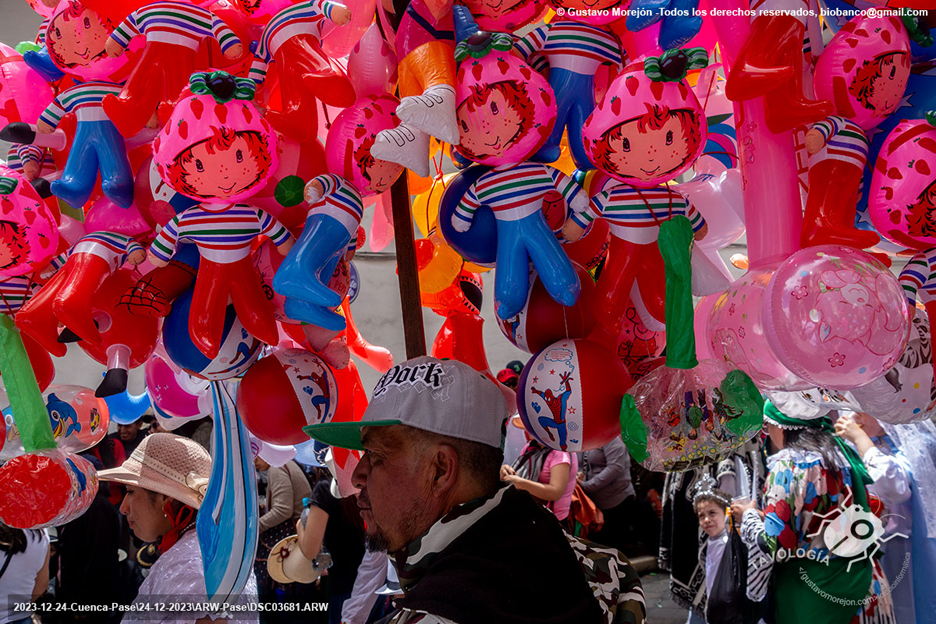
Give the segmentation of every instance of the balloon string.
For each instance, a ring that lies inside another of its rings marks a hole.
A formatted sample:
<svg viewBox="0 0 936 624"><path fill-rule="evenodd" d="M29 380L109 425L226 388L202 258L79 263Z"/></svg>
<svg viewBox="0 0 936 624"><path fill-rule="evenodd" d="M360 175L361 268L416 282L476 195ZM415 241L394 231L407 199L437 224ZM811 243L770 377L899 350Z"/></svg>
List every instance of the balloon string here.
<svg viewBox="0 0 936 624"><path fill-rule="evenodd" d="M717 76L714 70L711 74L711 79L706 90L706 94L705 101L703 104L703 111L707 110L707 106L712 90L712 88L717 80Z"/></svg>
<svg viewBox="0 0 936 624"><path fill-rule="evenodd" d="M331 124L329 115L327 111L327 106L323 103L321 103L323 109L323 113L325 118L326 124L326 129L327 131L331 129Z"/></svg>

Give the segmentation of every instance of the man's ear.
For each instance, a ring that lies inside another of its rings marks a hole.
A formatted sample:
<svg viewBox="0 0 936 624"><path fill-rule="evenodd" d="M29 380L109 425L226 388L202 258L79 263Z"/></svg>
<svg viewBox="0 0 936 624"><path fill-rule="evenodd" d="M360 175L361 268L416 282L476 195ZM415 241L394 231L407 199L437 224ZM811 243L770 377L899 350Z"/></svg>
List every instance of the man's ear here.
<svg viewBox="0 0 936 624"><path fill-rule="evenodd" d="M433 456L432 472L433 470L432 492L433 496L442 497L446 495L453 490L458 480L460 467L457 451L451 445L445 444L439 444Z"/></svg>

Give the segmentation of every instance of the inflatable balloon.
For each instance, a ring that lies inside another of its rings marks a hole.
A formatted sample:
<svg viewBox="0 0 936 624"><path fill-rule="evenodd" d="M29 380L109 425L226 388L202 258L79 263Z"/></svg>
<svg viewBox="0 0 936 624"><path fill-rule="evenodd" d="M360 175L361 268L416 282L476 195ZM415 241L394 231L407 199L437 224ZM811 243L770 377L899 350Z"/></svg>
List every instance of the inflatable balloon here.
<svg viewBox="0 0 936 624"><path fill-rule="evenodd" d="M577 302L571 306L565 306L552 299L536 273L532 272L530 289L525 307L516 315L504 320L499 319L498 327L507 339L516 347L530 353L535 353L562 339L579 339L587 337L594 325L592 311L594 284L590 274L581 265L573 264L581 286L581 293Z"/></svg>
<svg viewBox="0 0 936 624"><path fill-rule="evenodd" d="M303 203L303 191L306 181L327 172L325 148L319 140L310 141L301 143L285 136L280 136L278 151L280 159L278 167L263 187L250 200L251 205L261 209L275 217L288 229L293 230L303 225L308 207Z"/></svg>
<svg viewBox="0 0 936 624"><path fill-rule="evenodd" d="M920 310L916 309L911 322L910 339L899 360L885 375L863 386L853 389L850 393L860 406L860 410L874 415L878 420L893 424L907 424L931 418L936 412L936 383L934 377L930 322Z"/></svg>
<svg viewBox="0 0 936 624"><path fill-rule="evenodd" d="M354 0L347 3L351 13L351 18L348 22L336 27L325 33L322 43L322 48L326 54L335 59L341 59L347 57L356 47L369 27L375 25L373 18L376 10L377 0Z"/></svg>
<svg viewBox="0 0 936 624"><path fill-rule="evenodd" d="M238 409L247 428L256 436L266 442L283 445L303 442L307 437L302 430L304 426L329 422L334 418L339 400L338 388L334 373L319 357L310 352L299 349L276 350L270 355L260 360L246 373L240 386L237 399Z"/></svg>
<svg viewBox="0 0 936 624"><path fill-rule="evenodd" d="M134 316L121 304L122 296L136 281L134 273L125 269L116 272L105 280L95 294L91 310L93 318L100 328L100 341L95 343L88 339L80 340L78 344L91 358L106 366L108 370L103 381L96 390L96 396L103 397L122 393L126 390L129 370L143 365L153 351L158 337L158 319Z"/></svg>
<svg viewBox="0 0 936 624"><path fill-rule="evenodd" d="M190 374L202 379L215 380L227 379L242 375L259 357L261 344L259 340L245 330L232 305L226 307L218 355L213 358L207 358L191 340L188 330L193 298L191 290L176 299L170 313L163 321L162 338L168 355L175 364Z"/></svg>
<svg viewBox="0 0 936 624"><path fill-rule="evenodd" d="M480 29L491 32L498 32L509 33L541 20L547 12L549 7L544 0L511 0L507 3L488 0L464 0L463 4L470 10Z"/></svg>
<svg viewBox="0 0 936 624"><path fill-rule="evenodd" d="M923 250L936 246L936 149L936 116L929 114L926 120L903 121L888 135L878 154L871 180L868 202L868 210L872 223L882 236L903 247L919 250Z"/></svg>
<svg viewBox="0 0 936 624"><path fill-rule="evenodd" d="M772 269L755 269L748 272L736 281L722 295L715 295L715 302L708 318L707 332L710 348L714 358L723 360L746 373L758 387L764 390L803 390L815 385L798 377L782 364L769 345L764 330L764 298L766 289L774 273Z"/></svg>
<svg viewBox="0 0 936 624"><path fill-rule="evenodd" d="M141 214L135 203L126 208L122 208L105 197L101 197L91 205L85 217L85 228L88 233L103 231L110 232L136 238L146 238L154 229Z"/></svg>
<svg viewBox="0 0 936 624"><path fill-rule="evenodd" d="M59 242L59 234L55 217L30 183L22 176L4 167L0 167L0 247L0 276L19 276L36 272L55 255Z"/></svg>
<svg viewBox="0 0 936 624"><path fill-rule="evenodd" d="M124 392L106 397L105 399L110 415L110 419L120 425L133 423L139 420L152 406L152 402L148 393L145 389L141 395L131 395L127 389Z"/></svg>
<svg viewBox="0 0 936 624"><path fill-rule="evenodd" d="M393 50L381 34L380 29L377 23L372 23L366 30L351 52L348 59L348 74L358 98L377 97L393 93L398 79L397 72L397 63Z"/></svg>
<svg viewBox="0 0 936 624"><path fill-rule="evenodd" d="M150 248L151 261L157 268L172 260L179 242L193 242L201 255L194 291L193 314L189 321L189 335L206 357L213 359L219 354L226 304L230 297L244 328L259 339L275 345L278 333L270 304L264 296L254 268L249 259L251 242L257 235L268 236L285 255L293 243L291 235L275 218L249 205L233 203L255 195L277 167L276 136L251 102L254 92L254 82L222 72L192 74L190 90L194 94L181 100L153 144L154 161L164 181L181 193L204 202L178 215L164 227ZM231 222L239 224L232 233Z"/></svg>
<svg viewBox="0 0 936 624"><path fill-rule="evenodd" d="M251 451L254 457L259 457L264 461L271 466L280 467L297 457L297 449L293 446L285 446L277 445L265 442L253 436L250 436L250 445Z"/></svg>
<svg viewBox="0 0 936 624"><path fill-rule="evenodd" d="M199 46L204 39L213 38L217 40L223 54L230 60L241 56L244 45L226 24L205 8L185 2L156 2L137 9L115 28L104 47L109 57L120 57L136 36L146 39L144 47L119 95L107 95L101 103L107 116L124 137L132 137L142 130L162 102L173 103L187 85L189 77L196 69L196 57Z"/></svg>
<svg viewBox="0 0 936 624"><path fill-rule="evenodd" d="M800 250L780 265L766 289L764 308L764 331L769 345L782 364L799 377L821 387L846 390L864 385L885 374L899 359L907 343L910 321L902 289L896 278L877 260L865 253L851 248L827 245Z"/></svg>
<svg viewBox="0 0 936 624"><path fill-rule="evenodd" d="M586 340L562 340L547 347L535 355L525 367L518 383L517 398L519 413L527 432L545 446L563 451L574 452L599 448L620 434L620 403L630 383L628 372L607 348Z"/></svg>
<svg viewBox="0 0 936 624"><path fill-rule="evenodd" d="M101 302L100 290L107 279L118 273L124 264L139 265L145 258L145 252L138 242L127 236L108 232L96 232L85 236L67 253L56 258L55 265L61 267L54 276L39 292L27 302L17 314L16 322L20 329L28 334L47 350L58 357L65 356L66 346L59 341L58 322L62 324L81 339L93 344L101 343L102 337L92 312Z"/></svg>
<svg viewBox="0 0 936 624"><path fill-rule="evenodd" d="M182 383L181 374L188 378L188 373L183 372L172 361L155 352L144 365L144 378L147 391L152 400L154 406L160 409L171 417L186 418L202 415L198 403L199 397L207 388L207 384L203 382L202 392L192 392L188 383Z"/></svg>
<svg viewBox="0 0 936 624"><path fill-rule="evenodd" d="M10 527L26 529L39 529L66 524L83 514L89 507L97 492L98 482L96 471L89 461L77 455L54 449L24 454L10 459L0 469L0 521Z"/></svg>
<svg viewBox="0 0 936 624"><path fill-rule="evenodd" d="M820 56L815 68L814 85L817 98L834 102L836 114L852 121L865 130L869 130L895 112L900 106L911 70L910 40L900 17L860 14L848 21L828 43Z"/></svg>
<svg viewBox="0 0 936 624"><path fill-rule="evenodd" d="M38 73L27 66L23 59L13 48L0 44L0 104L0 127L15 122L35 123L44 109L52 101L54 94L50 85Z"/></svg>
<svg viewBox="0 0 936 624"><path fill-rule="evenodd" d="M24 53L24 61L51 82L57 81L64 74L83 82L97 81L118 82L125 80L142 44L132 46L129 54L113 59L105 52L105 46L116 27L130 12L129 3L119 0L112 2L94 2L94 8L77 0L65 0L60 2L48 22L43 48L37 52Z"/></svg>
<svg viewBox="0 0 936 624"><path fill-rule="evenodd" d="M445 187L440 201L438 213L438 225L447 243L466 260L484 267L493 267L497 257L497 227L495 215L489 206L482 205L475 211L470 228L466 231L458 231L454 226L454 217L456 209L464 196L482 176L493 169L476 164L456 174Z"/></svg>
<svg viewBox="0 0 936 624"><path fill-rule="evenodd" d="M461 156L479 164L493 166L507 165L525 161L544 144L555 124L556 112L556 97L547 80L523 61L510 53L514 41L508 34L477 32L457 45L455 56L458 66L456 77L456 111L460 134L460 142L456 149Z"/></svg>
<svg viewBox="0 0 936 624"><path fill-rule="evenodd" d="M663 330L652 330L647 327L641 318L636 307L632 301L628 300L625 308L622 329L617 341L616 352L617 357L630 373L635 381L646 375L663 363L660 357L666 347L666 336ZM599 338L604 336L600 333Z"/></svg>
<svg viewBox="0 0 936 624"><path fill-rule="evenodd" d="M591 275L595 275L598 268L604 261L608 253L610 242L610 229L607 221L602 219L592 221L579 240L572 242L562 239L564 250L571 261L584 267Z"/></svg>
<svg viewBox="0 0 936 624"><path fill-rule="evenodd" d="M291 5L291 0L235 0L235 4L242 13L253 25L262 27L269 23L273 16L281 10Z"/></svg>
<svg viewBox="0 0 936 624"><path fill-rule="evenodd" d="M370 150L378 133L383 130L396 127L399 121L394 113L400 101L392 95L383 94L378 96L367 96L359 99L335 118L328 132L325 149L328 170L351 182L365 197L386 192L404 171L401 165L374 158Z"/></svg>
<svg viewBox="0 0 936 624"><path fill-rule="evenodd" d="M305 190L306 201L311 205L304 229L294 248L287 256L277 271L272 285L276 292L286 297L284 308L288 317L339 332L345 325L344 317L334 311L345 297L330 289L328 283L342 258L350 258L356 248L356 236L363 212L363 202L356 187L339 176L325 174L310 181Z"/></svg>
<svg viewBox="0 0 936 624"><path fill-rule="evenodd" d="M94 446L106 436L110 419L108 406L104 399L96 397L93 390L79 386L67 385L55 385L50 387L44 397L57 446L61 450L75 453L79 453Z"/></svg>
<svg viewBox="0 0 936 624"><path fill-rule="evenodd" d="M273 16L263 29L249 76L259 86L263 84L269 64L274 63L278 74L282 104L281 110L267 110L266 117L277 130L302 142L315 140L318 133L316 107L317 98L327 105L342 108L350 106L355 100L354 89L341 66L322 51L320 44L325 26L330 23L342 25L351 21L351 12L343 3L305 2L285 7Z"/></svg>

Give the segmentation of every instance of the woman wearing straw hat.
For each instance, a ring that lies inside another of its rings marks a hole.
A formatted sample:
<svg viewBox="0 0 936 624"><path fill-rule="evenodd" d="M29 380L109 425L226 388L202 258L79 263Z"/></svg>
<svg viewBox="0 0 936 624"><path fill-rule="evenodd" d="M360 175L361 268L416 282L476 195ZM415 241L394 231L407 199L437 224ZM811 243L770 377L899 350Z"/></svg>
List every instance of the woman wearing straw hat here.
<svg viewBox="0 0 936 624"><path fill-rule="evenodd" d="M135 615L147 619L183 624L208 622L219 624L227 621L224 614L210 614L206 611L169 613L167 608L161 620L158 612L164 603L197 603L206 601L206 589L201 551L196 531L196 517L206 491L211 470L211 458L204 448L190 439L168 433L157 433L146 437L127 460L119 467L98 473L99 480L119 482L126 485L127 493L119 509L127 517L131 530L145 542L159 542L160 556L140 588L135 605L149 604L151 608ZM257 592L255 578L251 575L239 601L255 600ZM246 621L256 622L256 611L252 611L254 619ZM135 619L131 613L127 619Z"/></svg>

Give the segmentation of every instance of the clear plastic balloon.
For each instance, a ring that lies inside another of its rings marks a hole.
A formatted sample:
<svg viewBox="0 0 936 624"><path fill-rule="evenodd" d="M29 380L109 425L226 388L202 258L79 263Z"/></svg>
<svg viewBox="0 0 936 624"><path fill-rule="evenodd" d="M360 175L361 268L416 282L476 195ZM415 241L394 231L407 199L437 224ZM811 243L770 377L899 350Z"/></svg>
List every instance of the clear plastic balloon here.
<svg viewBox="0 0 936 624"><path fill-rule="evenodd" d="M56 449L28 453L12 459L0 467L0 521L11 527L25 529L37 529L66 524L83 514L93 501L98 489L98 481L95 469L89 461L77 455Z"/></svg>

